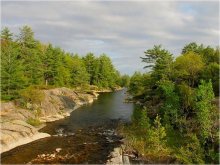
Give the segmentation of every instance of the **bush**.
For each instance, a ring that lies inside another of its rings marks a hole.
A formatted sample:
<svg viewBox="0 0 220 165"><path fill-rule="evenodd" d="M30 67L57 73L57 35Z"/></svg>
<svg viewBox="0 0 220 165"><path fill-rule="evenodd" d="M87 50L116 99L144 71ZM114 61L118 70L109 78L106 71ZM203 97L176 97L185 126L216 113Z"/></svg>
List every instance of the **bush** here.
<svg viewBox="0 0 220 165"><path fill-rule="evenodd" d="M28 118L26 121L27 123L33 126L39 126L41 123L39 119L33 118Z"/></svg>
<svg viewBox="0 0 220 165"><path fill-rule="evenodd" d="M169 161L173 158L170 155L170 149L167 145L166 135L166 131L165 127L162 126L160 121L160 117L158 115L156 118L153 125L151 125L148 116L147 118L147 113L146 109L138 111L136 110L134 114L133 115L133 121L132 125L130 125L124 128L123 131L126 137L127 141L126 140L126 145L128 148L132 148L136 150L142 155L152 162L164 162Z"/></svg>
<svg viewBox="0 0 220 165"><path fill-rule="evenodd" d="M147 114L147 110L146 108L140 109L141 108L136 108L134 111L132 116L132 120L133 124L135 124L138 129L140 129L144 131L148 130L150 127L150 119L149 119Z"/></svg>
<svg viewBox="0 0 220 165"><path fill-rule="evenodd" d="M28 88L24 89L20 92L20 96L27 102L29 102L33 104L36 103L34 104L39 104L43 101L45 96L43 92L44 91L41 91L38 87L34 86L29 86Z"/></svg>
<svg viewBox="0 0 220 165"><path fill-rule="evenodd" d="M165 127L162 126L160 120L161 120L159 116L158 115L154 121L154 127L153 125L149 131L148 131L149 133L147 141L148 144L146 145L149 147L148 151L150 155L154 155L155 158L159 158L160 160L160 157L167 158L169 157L170 151L168 147L167 148L166 131Z"/></svg>
<svg viewBox="0 0 220 165"><path fill-rule="evenodd" d="M181 148L176 151L179 152L175 154L176 157L178 162L180 163L187 164L204 164L204 157L203 150L200 144L199 140L195 134L189 134L186 136L185 143L185 144L180 147Z"/></svg>

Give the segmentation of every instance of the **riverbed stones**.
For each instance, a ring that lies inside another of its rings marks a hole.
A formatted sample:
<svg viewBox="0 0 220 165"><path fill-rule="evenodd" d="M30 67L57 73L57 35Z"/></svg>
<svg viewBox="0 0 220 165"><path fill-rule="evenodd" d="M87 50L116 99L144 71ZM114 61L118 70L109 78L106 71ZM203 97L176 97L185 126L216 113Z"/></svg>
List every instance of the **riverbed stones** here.
<svg viewBox="0 0 220 165"><path fill-rule="evenodd" d="M62 149L63 148L56 148L56 152L60 152Z"/></svg>
<svg viewBox="0 0 220 165"><path fill-rule="evenodd" d="M108 159L106 164L123 164L122 151L120 147L116 147L118 148L114 148L114 150L110 153L110 157L111 157L109 160Z"/></svg>
<svg viewBox="0 0 220 165"><path fill-rule="evenodd" d="M121 164L126 165L124 164L128 165L130 164L129 155L128 155L124 153L123 152L123 145L122 145L119 147L114 148L114 150L110 153L109 157L111 157L107 160L106 164L108 165L109 164Z"/></svg>
<svg viewBox="0 0 220 165"><path fill-rule="evenodd" d="M124 155L122 156L123 160L123 164L130 164L129 157L126 155Z"/></svg>

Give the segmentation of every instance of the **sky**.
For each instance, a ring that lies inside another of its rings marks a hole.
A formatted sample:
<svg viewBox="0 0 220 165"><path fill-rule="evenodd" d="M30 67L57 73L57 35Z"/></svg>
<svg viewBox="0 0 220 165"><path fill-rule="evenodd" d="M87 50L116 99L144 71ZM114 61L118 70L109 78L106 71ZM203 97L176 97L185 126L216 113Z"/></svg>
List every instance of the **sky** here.
<svg viewBox="0 0 220 165"><path fill-rule="evenodd" d="M45 43L51 43L62 48L66 51L73 53L77 53L81 55L85 55L89 52L99 55L103 53L107 54L112 60L116 68L123 74L131 74L135 71L139 71L144 72L144 63L142 63L140 57L144 57L144 51L160 44L171 52L176 57L180 54L181 50L185 44L192 42L202 43L205 45L210 45L214 47L219 45L219 1L138 1L93 1L34 1L30 2L24 1L1 1L1 28L7 26L13 33L18 34L19 28L25 25L31 26L35 34L35 38Z"/></svg>

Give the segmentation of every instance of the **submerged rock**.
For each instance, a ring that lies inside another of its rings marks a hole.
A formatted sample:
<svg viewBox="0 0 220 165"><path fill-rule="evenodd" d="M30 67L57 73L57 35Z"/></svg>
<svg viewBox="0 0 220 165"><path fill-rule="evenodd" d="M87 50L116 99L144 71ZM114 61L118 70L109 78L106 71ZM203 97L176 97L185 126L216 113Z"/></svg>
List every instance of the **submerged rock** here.
<svg viewBox="0 0 220 165"><path fill-rule="evenodd" d="M56 152L60 152L62 149L63 148L56 148Z"/></svg>

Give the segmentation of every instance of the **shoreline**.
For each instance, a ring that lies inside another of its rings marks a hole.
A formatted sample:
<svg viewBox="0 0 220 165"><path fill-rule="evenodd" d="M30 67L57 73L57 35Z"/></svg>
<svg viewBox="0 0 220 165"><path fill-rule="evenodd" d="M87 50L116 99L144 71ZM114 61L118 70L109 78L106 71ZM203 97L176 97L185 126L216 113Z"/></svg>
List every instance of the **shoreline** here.
<svg viewBox="0 0 220 165"><path fill-rule="evenodd" d="M46 122L47 123L55 121L66 118L67 117L75 110L79 108L84 105L93 103L94 101L94 100L98 99L99 93L105 93L114 92L125 89L123 88L119 88L121 89L109 90L91 91L87 92L86 95L88 95L89 99L87 97L87 99L77 103L73 101L75 104L75 106L71 109L65 110L67 111L61 114L56 114L39 117L39 119L42 124L38 127L34 127L31 129L34 129L34 133L30 136L30 134L26 136L19 137L16 141L8 143L9 144L2 144L1 142L0 153L1 154L19 146L30 143L31 142L44 138L52 136L50 134L42 132L38 132L38 131L46 126ZM4 135L3 136L1 132L1 140ZM22 132L22 130L18 130L21 132ZM71 91L74 92L76 91ZM81 94L80 91L79 93ZM3 112L2 110L1 112ZM2 127L1 128L2 130Z"/></svg>
<svg viewBox="0 0 220 165"><path fill-rule="evenodd" d="M1 151L0 154L1 154L5 152L10 151L10 150L22 145L27 144L34 141L44 138L49 137L51 137L51 135L47 133L37 132L39 133L34 134L34 135L22 138L21 138L17 141L8 145L8 146L3 149L1 147Z"/></svg>
<svg viewBox="0 0 220 165"><path fill-rule="evenodd" d="M0 139L1 137L0 154L1 154L19 146L44 138L52 136L50 134L42 132L37 132L41 129L45 127L47 123L55 121L66 118L66 117L70 116L70 113L84 105L93 103L97 98L99 94L95 92L90 94L81 92L78 92L74 98L70 96L71 100L67 100L75 106L70 108L71 107L65 108L61 111L55 111L49 112L49 115L46 114L50 107L48 109L44 109L44 115L38 118L42 125L35 127L27 123L26 122L27 118L35 116L30 111L26 109L22 109L19 107L15 106L14 102L1 102L1 108L0 112L1 118L1 126ZM64 95L74 94L75 91L73 91L67 88L57 88L50 90L44 90L50 93L54 92L58 97L60 93L66 97L68 97ZM60 107L64 108L65 103L59 104L57 109L61 109ZM21 114L24 115L20 118L19 118ZM82 97L83 96L86 98L82 99ZM70 91L64 91L68 89ZM48 103L46 102L46 108ZM55 107L55 103L50 103L54 104ZM10 120L10 122L7 121Z"/></svg>

